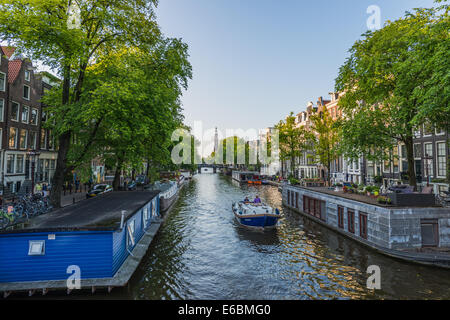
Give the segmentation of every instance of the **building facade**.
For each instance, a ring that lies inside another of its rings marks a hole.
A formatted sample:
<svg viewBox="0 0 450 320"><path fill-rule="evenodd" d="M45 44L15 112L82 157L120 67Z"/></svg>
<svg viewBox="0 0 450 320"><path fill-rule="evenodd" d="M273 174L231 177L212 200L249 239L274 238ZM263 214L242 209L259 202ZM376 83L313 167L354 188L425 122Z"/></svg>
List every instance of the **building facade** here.
<svg viewBox="0 0 450 320"><path fill-rule="evenodd" d="M48 130L43 128L46 116L46 112L41 100L45 91L51 88L50 81L45 82L46 78L41 74L37 73L30 60L14 54L14 47L1 47L2 53L0 72L0 151L1 191L6 198L9 194L22 193L28 193L32 191L33 183L40 182L50 182L53 174L52 170L56 165L56 154L54 146L50 140Z"/></svg>

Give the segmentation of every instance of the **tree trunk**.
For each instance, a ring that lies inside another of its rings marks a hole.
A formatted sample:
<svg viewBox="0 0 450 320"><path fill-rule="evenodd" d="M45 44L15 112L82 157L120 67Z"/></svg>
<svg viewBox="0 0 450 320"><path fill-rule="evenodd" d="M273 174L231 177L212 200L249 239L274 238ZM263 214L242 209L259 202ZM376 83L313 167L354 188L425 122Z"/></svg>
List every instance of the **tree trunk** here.
<svg viewBox="0 0 450 320"><path fill-rule="evenodd" d="M415 169L413 145L413 138L412 136L408 136L405 142L406 152L407 150L408 170L409 182L410 186L414 186L415 191L417 188L417 183Z"/></svg>
<svg viewBox="0 0 450 320"><path fill-rule="evenodd" d="M120 178L122 169L122 165L123 161L122 160L118 160L118 163L116 167L113 183L113 188L115 191L119 190L120 184Z"/></svg>
<svg viewBox="0 0 450 320"><path fill-rule="evenodd" d="M61 193L63 188L64 180L65 176L67 172L67 155L70 147L71 131L67 131L59 137L58 154L57 159L57 163L54 175L52 179L52 191L50 196L50 200L54 208L58 208L61 207ZM69 103L70 89L70 66L65 64L64 69L64 74L62 94L62 105Z"/></svg>

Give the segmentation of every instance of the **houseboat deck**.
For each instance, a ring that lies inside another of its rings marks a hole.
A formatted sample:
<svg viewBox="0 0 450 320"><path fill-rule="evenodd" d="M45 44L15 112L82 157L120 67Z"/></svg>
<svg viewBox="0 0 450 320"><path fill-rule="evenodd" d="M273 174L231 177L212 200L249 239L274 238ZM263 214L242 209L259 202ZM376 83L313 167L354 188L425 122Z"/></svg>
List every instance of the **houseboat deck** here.
<svg viewBox="0 0 450 320"><path fill-rule="evenodd" d="M154 198L160 191L133 191L131 192L113 192L94 198L79 202L73 205L61 208L53 211L47 214L32 218L26 223L8 231L2 233L23 231L24 232L49 231L102 230L113 230L119 227L123 210L126 211L124 218L125 221L137 211Z"/></svg>
<svg viewBox="0 0 450 320"><path fill-rule="evenodd" d="M383 204L378 202L376 198L369 197L369 196L351 193L345 193L342 191L334 191L334 189L330 189L327 187L300 187L302 188L322 193L347 199L365 203L367 204L374 205L385 208L400 208L399 206L395 206L391 204ZM438 206L436 205L436 207L440 207ZM414 206L410 206L408 207L412 207Z"/></svg>

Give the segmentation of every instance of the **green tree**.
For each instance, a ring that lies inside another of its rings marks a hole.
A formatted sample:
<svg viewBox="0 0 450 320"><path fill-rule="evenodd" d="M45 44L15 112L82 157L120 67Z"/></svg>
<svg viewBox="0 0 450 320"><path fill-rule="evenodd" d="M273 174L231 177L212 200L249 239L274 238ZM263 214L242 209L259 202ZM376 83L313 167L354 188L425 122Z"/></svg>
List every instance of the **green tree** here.
<svg viewBox="0 0 450 320"><path fill-rule="evenodd" d="M97 60L99 51L129 45L135 46L145 49L152 46L160 37L159 29L155 21L154 12L155 0L111 0L107 1L97 0L74 1L60 0L37 1L19 0L0 0L0 36L17 47L18 51L26 54L32 59L41 60L47 65L58 70L63 80L60 92L60 103L54 111L54 115L56 126L53 132L58 138L58 156L56 168L52 183L51 199L54 206L60 206L61 191L65 175L84 161L94 140L103 118L101 117L92 125L90 135L86 130L86 135L90 137L85 143L85 152L81 152L79 157L70 167L67 162L78 114L79 102L84 91L86 72L87 68ZM74 28L69 22L70 10L75 4L78 8L80 24Z"/></svg>
<svg viewBox="0 0 450 320"><path fill-rule="evenodd" d="M388 22L381 30L366 33L362 39L356 42L350 50L350 56L340 69L336 84L336 91L346 93L339 101L339 105L343 110L345 120L341 121L342 137L341 143L346 155L352 158L356 158L363 154L367 156L369 160L378 160L383 158L384 151L399 143L405 144L407 154L409 183L413 186L417 184L414 166L413 143L413 130L419 124L432 120L423 112L426 108L426 100L418 97L418 93L430 77L430 68L423 68L424 61L420 57L429 61L430 57L425 53L437 50L430 43L428 39L431 29L440 34L435 38L448 39L448 30L434 29L434 25L443 18L435 9L418 9L414 13L392 22ZM429 84L428 93L433 85Z"/></svg>
<svg viewBox="0 0 450 320"><path fill-rule="evenodd" d="M292 111L285 121L280 121L275 127L279 132L279 138L280 160L283 161L289 160L290 162L291 176L294 176L297 166L297 159L305 152L311 149L311 134L302 126L297 126L294 115Z"/></svg>
<svg viewBox="0 0 450 320"><path fill-rule="evenodd" d="M339 138L337 126L327 109L328 108L323 108L323 110L311 116L311 129L315 134L310 135L311 139L311 144L313 147L314 152L319 163L323 165L327 168L327 181L330 182L330 177L331 163L339 156L338 147L338 142Z"/></svg>

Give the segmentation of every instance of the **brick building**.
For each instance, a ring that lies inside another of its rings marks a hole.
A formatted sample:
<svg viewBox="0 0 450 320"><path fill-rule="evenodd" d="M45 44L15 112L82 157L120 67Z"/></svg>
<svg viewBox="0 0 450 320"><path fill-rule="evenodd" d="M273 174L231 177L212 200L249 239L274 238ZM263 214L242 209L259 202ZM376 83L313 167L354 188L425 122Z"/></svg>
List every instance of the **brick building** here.
<svg viewBox="0 0 450 320"><path fill-rule="evenodd" d="M53 159L55 165L56 154L53 146L49 141L47 130L42 128L42 119L46 117L41 100L46 87L51 88L49 84L45 83L43 75L36 73L31 61L14 53L14 47L1 47L2 55L0 69L0 151L1 192L6 196L12 193L22 193L31 192L32 187L33 173L35 182L43 181L49 182L51 177L45 174L46 167L51 169Z"/></svg>

